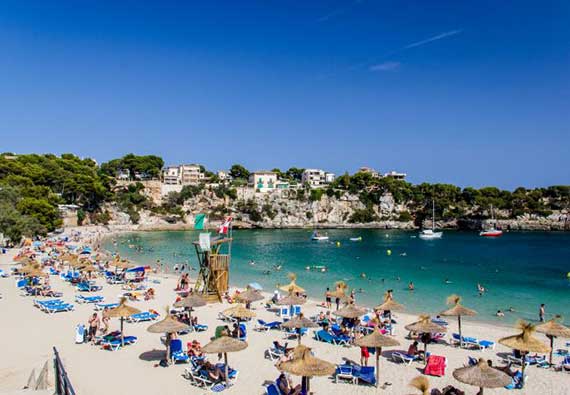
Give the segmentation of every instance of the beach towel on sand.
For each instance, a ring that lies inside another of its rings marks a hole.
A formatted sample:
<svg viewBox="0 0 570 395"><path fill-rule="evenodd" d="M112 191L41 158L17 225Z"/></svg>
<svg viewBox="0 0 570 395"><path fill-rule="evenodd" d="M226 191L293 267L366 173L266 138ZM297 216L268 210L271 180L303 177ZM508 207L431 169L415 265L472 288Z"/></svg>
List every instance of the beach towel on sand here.
<svg viewBox="0 0 570 395"><path fill-rule="evenodd" d="M428 362L423 373L427 375L440 376L445 376L446 358L443 356L429 355Z"/></svg>

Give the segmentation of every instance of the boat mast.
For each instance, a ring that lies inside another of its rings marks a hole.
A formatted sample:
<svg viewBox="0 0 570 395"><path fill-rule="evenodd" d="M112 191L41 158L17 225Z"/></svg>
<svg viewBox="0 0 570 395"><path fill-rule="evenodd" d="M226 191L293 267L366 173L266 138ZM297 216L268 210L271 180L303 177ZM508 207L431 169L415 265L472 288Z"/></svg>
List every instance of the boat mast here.
<svg viewBox="0 0 570 395"><path fill-rule="evenodd" d="M436 200L432 199L432 231L435 230L435 201Z"/></svg>

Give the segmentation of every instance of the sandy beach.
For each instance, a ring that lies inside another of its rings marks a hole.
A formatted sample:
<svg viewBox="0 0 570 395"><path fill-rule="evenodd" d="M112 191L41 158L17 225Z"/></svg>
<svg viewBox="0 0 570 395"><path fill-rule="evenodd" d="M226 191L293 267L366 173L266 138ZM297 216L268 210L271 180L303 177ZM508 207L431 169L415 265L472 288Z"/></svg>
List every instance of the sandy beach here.
<svg viewBox="0 0 570 395"><path fill-rule="evenodd" d="M159 335L148 333L146 329L151 323L125 324L125 334L139 337L137 343L115 352L107 351L89 344L75 344L75 326L85 324L94 310L93 305L75 303L75 288L54 275L49 279L53 289L63 292L63 300L75 304L75 311L49 315L32 306L33 297L24 297L16 286L14 278L0 278L0 310L3 316L0 344L3 356L0 360L0 394L7 394L24 387L32 369L39 370L47 359L53 358L52 346L57 347L77 393L82 395L109 394L203 394L209 391L191 385L182 375L187 364L179 364L165 368L156 365L165 353ZM415 321L418 317L399 313L395 316L398 322L394 336L403 346L384 350L380 363L380 384L392 383L384 389L369 386L335 382L331 377L316 377L311 380L311 390L317 394L343 394L348 391L358 394L386 393L391 394L405 394L418 393L407 384L422 372L423 363L413 363L409 366L393 362L390 358L392 350L406 350L411 341L406 338L405 325ZM283 331L258 332L253 329L255 318L248 326L248 348L241 352L229 355L229 365L240 372L236 384L223 392L230 394L264 394L264 382L275 380L279 373L273 362L263 356L274 340L289 341L289 345L296 345L296 339L286 340ZM469 356L491 359L497 365L504 365L501 357L512 351L498 344L495 350L479 351L464 350L445 344L431 344L428 349L432 354L447 356L447 368L444 377L428 377L433 389L453 385L470 394L475 394L478 389L460 383L452 377L453 370L466 364ZM557 394L570 393L570 375L532 366L527 370L528 380L524 390L485 390L489 394L506 394L510 392L525 394ZM163 275L153 275L149 278L158 282L152 284L156 291L156 299L129 303L143 311L154 309L164 315L165 308L172 305L175 298L176 277ZM361 350L357 347L335 346L314 340L311 329L302 342L312 348L316 356L335 364L341 363L344 358L359 362ZM204 346L213 335L215 327L223 324L217 317L219 312L229 307L228 302L198 308L195 313L201 323L210 326L206 332L188 334L181 337L184 343L196 339ZM517 333L515 329L494 326L466 320L463 326L464 335L495 341L502 337ZM106 303L116 302L121 291L121 285L109 285L101 277L96 282L104 288L95 294L104 296ZM269 321L280 319L272 312L266 311L261 302L253 303L257 317ZM12 259L18 250L10 250L7 254L0 255L0 268L8 272L13 263ZM316 301L311 300L302 307L306 316L311 316L323 310ZM457 327L455 319L449 318L448 337ZM88 242L100 241L100 234L90 234ZM119 319L111 319L111 329L119 329ZM556 349L563 347L565 342L559 338ZM217 357L210 354L209 359L215 362ZM547 343L546 336L536 334ZM295 383L300 383L300 378L293 377Z"/></svg>

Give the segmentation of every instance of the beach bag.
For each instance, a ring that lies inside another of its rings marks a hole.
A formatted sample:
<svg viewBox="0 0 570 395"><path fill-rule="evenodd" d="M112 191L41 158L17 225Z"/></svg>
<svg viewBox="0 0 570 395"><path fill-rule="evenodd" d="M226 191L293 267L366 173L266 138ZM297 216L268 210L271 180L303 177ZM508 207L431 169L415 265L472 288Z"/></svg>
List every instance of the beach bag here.
<svg viewBox="0 0 570 395"><path fill-rule="evenodd" d="M85 326L82 324L78 324L80 325L77 325L75 333L75 343L77 344L81 344L85 342L86 335Z"/></svg>

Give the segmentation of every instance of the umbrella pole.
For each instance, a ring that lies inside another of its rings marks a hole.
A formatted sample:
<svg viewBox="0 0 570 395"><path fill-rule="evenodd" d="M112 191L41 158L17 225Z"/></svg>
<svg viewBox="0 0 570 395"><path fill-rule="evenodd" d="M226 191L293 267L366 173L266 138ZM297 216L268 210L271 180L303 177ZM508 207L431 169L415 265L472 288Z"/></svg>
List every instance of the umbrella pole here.
<svg viewBox="0 0 570 395"><path fill-rule="evenodd" d="M189 308L188 309L190 324L191 331L194 331L194 328L192 324L192 310L193 309Z"/></svg>
<svg viewBox="0 0 570 395"><path fill-rule="evenodd" d="M428 342L424 343L424 356L425 366L427 366L427 343Z"/></svg>
<svg viewBox="0 0 570 395"><path fill-rule="evenodd" d="M380 386L379 385L379 359L382 348L380 347L376 347L375 351L376 353L376 387Z"/></svg>
<svg viewBox="0 0 570 395"><path fill-rule="evenodd" d="M124 318L122 317L120 317L120 321L121 335L121 346L124 347L124 341L123 324Z"/></svg>
<svg viewBox="0 0 570 395"><path fill-rule="evenodd" d="M298 344L301 345L301 330L299 327L297 330L298 334L297 332L298 336Z"/></svg>
<svg viewBox="0 0 570 395"><path fill-rule="evenodd" d="M484 394L483 390L484 391L483 387L480 387L480 390L478 395L483 395Z"/></svg>
<svg viewBox="0 0 570 395"><path fill-rule="evenodd" d="M551 335L547 336L550 338L550 345L551 347L549 355L549 364L552 365L553 353L554 340L554 336L549 336Z"/></svg>
<svg viewBox="0 0 570 395"><path fill-rule="evenodd" d="M458 315L458 328L460 340L460 348L463 348L462 329L461 328L461 317L462 316Z"/></svg>
<svg viewBox="0 0 570 395"><path fill-rule="evenodd" d="M166 342L165 340L166 346L166 358L165 358L168 364L172 363L171 362L170 349L171 338L171 334L167 332L166 337Z"/></svg>
<svg viewBox="0 0 570 395"><path fill-rule="evenodd" d="M522 374L521 383L521 389L524 388L525 378L525 373L526 357L526 353L523 353L522 358L522 366L521 370Z"/></svg>
<svg viewBox="0 0 570 395"><path fill-rule="evenodd" d="M229 386L228 368L227 353L224 353L224 360L225 368L224 366L225 374L226 388L230 387Z"/></svg>

